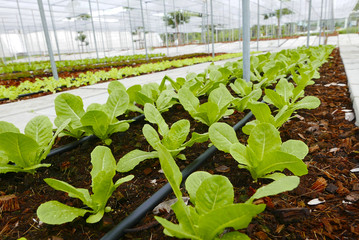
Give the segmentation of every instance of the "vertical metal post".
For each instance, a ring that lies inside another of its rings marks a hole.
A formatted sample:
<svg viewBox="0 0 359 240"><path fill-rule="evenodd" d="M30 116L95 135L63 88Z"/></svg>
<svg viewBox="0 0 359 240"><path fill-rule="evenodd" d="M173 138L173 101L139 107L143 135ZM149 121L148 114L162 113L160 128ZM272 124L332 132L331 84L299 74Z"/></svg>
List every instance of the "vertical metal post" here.
<svg viewBox="0 0 359 240"><path fill-rule="evenodd" d="M103 52L105 57L106 57L104 41L103 32L101 20L100 11L99 4L98 0L96 0L97 4L98 18L99 18L100 30L102 41Z"/></svg>
<svg viewBox="0 0 359 240"><path fill-rule="evenodd" d="M241 31L241 15L242 17L241 10L241 0L238 1L239 6L238 4L239 8L238 6L239 10L238 17L238 34L239 44L239 48L240 50L242 46L241 41L241 36L242 38Z"/></svg>
<svg viewBox="0 0 359 240"><path fill-rule="evenodd" d="M308 15L308 20L307 29L308 27L307 32L307 48L309 48L310 31L311 23L310 25L311 17L311 6L312 0L309 0L309 4Z"/></svg>
<svg viewBox="0 0 359 240"><path fill-rule="evenodd" d="M209 46L209 41L210 43L209 38L209 23L208 14L209 16L208 9L208 0L206 0L206 20L207 32L206 36L207 35L206 41L207 45L207 51L208 55L210 53Z"/></svg>
<svg viewBox="0 0 359 240"><path fill-rule="evenodd" d="M323 8L323 0L321 0L321 10L320 14L319 27L320 27L319 32L319 44L317 45L321 45L321 41L322 27L322 22Z"/></svg>
<svg viewBox="0 0 359 240"><path fill-rule="evenodd" d="M56 27L53 17L52 8L50 4L50 0L48 0L48 3L50 15L52 25L54 33L55 41L57 49L58 55L59 60L61 61L60 49L59 47L57 34Z"/></svg>
<svg viewBox="0 0 359 240"><path fill-rule="evenodd" d="M242 0L242 4L243 30L243 79L247 81L248 83L250 80L250 0Z"/></svg>
<svg viewBox="0 0 359 240"><path fill-rule="evenodd" d="M278 0L280 1L280 11L279 18L278 33L278 48L280 45L281 29L281 25L282 9L282 0Z"/></svg>
<svg viewBox="0 0 359 240"><path fill-rule="evenodd" d="M212 0L210 0L211 14L211 33L212 49L212 58L216 57L215 56L214 43L214 32L213 17L213 5Z"/></svg>
<svg viewBox="0 0 359 240"><path fill-rule="evenodd" d="M335 31L335 27L334 12L334 2L335 1L331 0L331 29L332 27L331 31L333 32Z"/></svg>
<svg viewBox="0 0 359 240"><path fill-rule="evenodd" d="M257 2L257 51L259 51L259 43L260 27L260 9L259 0Z"/></svg>
<svg viewBox="0 0 359 240"><path fill-rule="evenodd" d="M142 0L140 0L141 14L142 23L144 36L144 42L145 48L146 60L148 60L148 54L147 50L146 37L145 25L144 21L143 10Z"/></svg>
<svg viewBox="0 0 359 240"><path fill-rule="evenodd" d="M127 0L128 10L129 23L130 29L130 34L131 38L132 48L133 55L135 54L134 45L132 30L132 26L131 15L131 9L129 4L129 0Z"/></svg>
<svg viewBox="0 0 359 240"><path fill-rule="evenodd" d="M165 38L166 44L167 56L169 56L168 41L168 35L167 28L167 24L165 24ZM167 15L165 3L165 0L163 0L164 14L165 18Z"/></svg>
<svg viewBox="0 0 359 240"><path fill-rule="evenodd" d="M3 62L6 67L7 64L5 54L4 48L2 43L1 36L0 39L0 43L2 52L2 56Z"/></svg>
<svg viewBox="0 0 359 240"><path fill-rule="evenodd" d="M27 39L25 33L22 17L20 9L19 2L20 1L16 0L17 2L18 13L19 15L21 28L22 28L23 37L25 45L25 48L27 52L27 56L28 62L30 65L30 62L31 64L29 51Z"/></svg>
<svg viewBox="0 0 359 240"><path fill-rule="evenodd" d="M91 1L89 0L88 1L91 17L91 22L93 33L94 42L95 46L97 61L99 61L99 55L98 51L97 42L95 30L93 18L93 14L92 10Z"/></svg>
<svg viewBox="0 0 359 240"><path fill-rule="evenodd" d="M53 76L57 81L58 79L58 74L54 58L52 48L48 31L48 28L44 11L43 4L42 0L37 0L39 8L41 18L43 29L45 36L46 41L50 59Z"/></svg>

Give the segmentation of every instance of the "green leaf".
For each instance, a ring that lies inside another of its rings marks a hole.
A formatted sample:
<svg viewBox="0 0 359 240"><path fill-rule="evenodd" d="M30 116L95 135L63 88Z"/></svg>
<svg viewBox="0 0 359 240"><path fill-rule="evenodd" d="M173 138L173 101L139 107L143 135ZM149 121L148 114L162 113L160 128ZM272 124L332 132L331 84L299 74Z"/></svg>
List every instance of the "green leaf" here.
<svg viewBox="0 0 359 240"><path fill-rule="evenodd" d="M7 132L21 133L20 132L20 131L14 124L4 121L0 121L0 133Z"/></svg>
<svg viewBox="0 0 359 240"><path fill-rule="evenodd" d="M251 240L246 234L238 232L230 232L225 234L220 238L217 239L224 240Z"/></svg>
<svg viewBox="0 0 359 240"><path fill-rule="evenodd" d="M164 233L169 236L180 238L192 239L196 239L200 240L201 239L197 237L183 230L183 229L180 225L176 224L173 223L163 218L156 216L155 215L155 219L165 228Z"/></svg>
<svg viewBox="0 0 359 240"><path fill-rule="evenodd" d="M212 142L218 149L227 153L229 153L232 144L239 143L235 132L233 128L227 124L225 123L214 123L213 125L209 127L209 135L210 139Z"/></svg>
<svg viewBox="0 0 359 240"><path fill-rule="evenodd" d="M192 144L198 143L202 143L208 141L209 135L208 133L198 134L200 133L193 132L190 140L186 142L181 146L184 147L190 147L194 145Z"/></svg>
<svg viewBox="0 0 359 240"><path fill-rule="evenodd" d="M286 169L290 170L293 174L297 176L301 176L307 174L308 170L306 164L300 159L293 155L284 152L278 151L274 151L276 152L267 153L265 158L261 163L257 170L257 175L258 177L263 176L274 171L282 171Z"/></svg>
<svg viewBox="0 0 359 240"><path fill-rule="evenodd" d="M88 210L71 207L61 203L57 201L50 201L45 203L41 204L37 210L37 215L42 222L49 224L57 225L62 224L67 222L71 222L76 218L80 216L84 216L87 212L90 212Z"/></svg>
<svg viewBox="0 0 359 240"><path fill-rule="evenodd" d="M168 133L163 136L163 141L162 139L163 144L167 149L172 150L178 149L184 142L185 141L190 130L190 123L189 121L185 119L181 119L173 124L170 129Z"/></svg>
<svg viewBox="0 0 359 240"><path fill-rule="evenodd" d="M269 89L265 89L265 94L264 98L263 98L265 102L275 105L278 109L280 109L286 105L286 103L282 97L276 92L273 90Z"/></svg>
<svg viewBox="0 0 359 240"><path fill-rule="evenodd" d="M143 134L145 137L148 143L155 149L156 149L158 144L161 144L161 141L158 135L158 134L154 128L148 124L145 124L142 130Z"/></svg>
<svg viewBox="0 0 359 240"><path fill-rule="evenodd" d="M320 101L317 97L311 96L307 96L302 99L294 104L293 107L295 110L302 109L314 109L320 106L321 102Z"/></svg>
<svg viewBox="0 0 359 240"><path fill-rule="evenodd" d="M144 112L146 119L150 122L158 125L158 129L160 134L163 136L167 134L169 130L169 128L167 124L163 118L161 114L154 105L150 104L151 103L146 103L144 107Z"/></svg>
<svg viewBox="0 0 359 240"><path fill-rule="evenodd" d="M121 185L122 184L126 182L131 181L134 177L134 175L129 175L127 176L119 179L115 182L114 187L115 189Z"/></svg>
<svg viewBox="0 0 359 240"><path fill-rule="evenodd" d="M228 178L218 175L213 175L203 180L196 193L196 209L199 214L202 215L206 214L216 209L232 204L234 200L234 194L233 187Z"/></svg>
<svg viewBox="0 0 359 240"><path fill-rule="evenodd" d="M136 149L128 153L121 158L117 164L117 171L122 172L127 172L133 169L141 162L145 160L154 158L158 158L158 154L157 151L149 152L144 151Z"/></svg>
<svg viewBox="0 0 359 240"><path fill-rule="evenodd" d="M281 147L281 151L288 153L295 156L300 159L304 159L304 158L308 153L309 152L308 147L305 143L299 140L289 140L285 142L284 142Z"/></svg>
<svg viewBox="0 0 359 240"><path fill-rule="evenodd" d="M300 182L300 178L296 176L283 176L283 177L276 180L267 185L261 187L253 194L251 198L246 201L246 203L251 203L256 199L261 199L259 198L275 195L283 192L290 191L294 189L298 186Z"/></svg>
<svg viewBox="0 0 359 240"><path fill-rule="evenodd" d="M112 179L114 175L114 174L108 171L100 171L99 173L92 178L92 188L93 194L91 197L92 201L92 205L87 205L93 209L95 213L102 211L104 211L105 208L108 200L112 194L115 189L114 186Z"/></svg>
<svg viewBox="0 0 359 240"><path fill-rule="evenodd" d="M54 102L55 104L55 109L58 121L55 120L55 124L56 122L58 127L65 120L70 118L71 120L71 125L73 129L80 127L81 125L80 119L85 113L84 109L83 108L83 102L81 98L82 97L77 96L67 93L63 93L56 97Z"/></svg>
<svg viewBox="0 0 359 240"><path fill-rule="evenodd" d="M222 233L224 229L228 227L232 227L236 230L246 228L254 216L255 216L261 212L266 208L264 204L259 205L245 204L232 204L221 208L216 209L207 214L200 216L198 226L199 231L201 239L213 239L217 236Z"/></svg>
<svg viewBox="0 0 359 240"><path fill-rule="evenodd" d="M103 217L105 211L103 210L105 209L101 209L101 210L92 215L89 216L86 220L87 223L96 223L100 221Z"/></svg>
<svg viewBox="0 0 359 240"><path fill-rule="evenodd" d="M198 110L199 114L194 115L194 118L209 126L218 121L222 116L221 114L220 116L220 110L216 104L216 103L211 102L207 102L203 104L198 108Z"/></svg>
<svg viewBox="0 0 359 240"><path fill-rule="evenodd" d="M221 80L222 78L222 73L219 71L215 70L211 70L209 74L209 80L215 82L217 82Z"/></svg>
<svg viewBox="0 0 359 240"><path fill-rule="evenodd" d="M23 172L24 170L23 168L13 165L8 164L4 163L7 162L5 161L2 163L0 163L0 173L15 172L15 173L18 172Z"/></svg>
<svg viewBox="0 0 359 240"><path fill-rule="evenodd" d="M196 226L198 225L198 220L199 216L198 214L192 206L187 206L181 197L178 201L171 206L181 227L184 231L189 233L193 235L197 235L197 230Z"/></svg>
<svg viewBox="0 0 359 240"><path fill-rule="evenodd" d="M38 116L33 118L27 123L27 124L25 128L25 135L32 138L38 143L40 147L45 147L48 145L52 138L52 128L53 126L51 122L47 116Z"/></svg>
<svg viewBox="0 0 359 240"><path fill-rule="evenodd" d="M180 186L182 179L182 175L179 168L176 164L173 158L166 148L162 145L163 144L157 143L154 148L158 151L161 167L164 173L174 192L177 198L178 199L182 199L182 194L180 190Z"/></svg>
<svg viewBox="0 0 359 240"><path fill-rule="evenodd" d="M246 154L246 148L243 144L239 143L238 143L231 145L230 151L229 151L232 156L239 164L251 167L253 167L252 164L252 162L248 158Z"/></svg>
<svg viewBox="0 0 359 240"><path fill-rule="evenodd" d="M274 125L275 123L274 118L271 113L271 111L268 105L264 103L258 102L256 103L250 103L248 104L249 108L252 112L258 121L262 123L269 123Z"/></svg>
<svg viewBox="0 0 359 240"><path fill-rule="evenodd" d="M79 199L86 205L91 205L92 200L87 189L80 188L76 188L69 184L65 182L55 179L49 178L45 178L44 181L50 186L56 190L62 191L68 193L70 197Z"/></svg>
<svg viewBox="0 0 359 240"><path fill-rule="evenodd" d="M40 147L36 141L30 137L20 133L9 132L5 132L0 134L0 151L3 155L7 156L7 160L13 162L18 166L24 168L29 167L33 165L38 164L37 159L37 153Z"/></svg>
<svg viewBox="0 0 359 240"><path fill-rule="evenodd" d="M96 110L92 110L85 113L81 119L81 122L83 126L90 126L92 129L94 134L98 137L103 140L107 139L108 137L107 131L110 123L110 120L105 112Z"/></svg>
<svg viewBox="0 0 359 240"><path fill-rule="evenodd" d="M129 102L132 103L136 100L136 96L138 92L142 89L141 85L137 84L135 85L134 85L128 88L127 91L126 91L129 96Z"/></svg>
<svg viewBox="0 0 359 240"><path fill-rule="evenodd" d="M227 107L231 102L233 100L233 96L230 93L226 88L225 86L221 84L220 87L217 88L212 91L209 96L208 101L216 104L219 110L220 110Z"/></svg>
<svg viewBox="0 0 359 240"><path fill-rule="evenodd" d="M115 91L125 91L126 93L126 87L119 81L111 81L108 86L108 93L110 94Z"/></svg>
<svg viewBox="0 0 359 240"><path fill-rule="evenodd" d="M202 171L198 171L193 173L187 178L187 179L185 183L185 187L190 196L190 200L194 205L196 201L196 194L199 187L205 179L206 179L212 176L210 173Z"/></svg>
<svg viewBox="0 0 359 240"><path fill-rule="evenodd" d="M105 110L109 118L111 123L113 123L117 121L116 117L121 115L127 110L129 103L129 99L128 94L124 91L118 90L120 91L115 91L110 94L105 105Z"/></svg>
<svg viewBox="0 0 359 240"><path fill-rule="evenodd" d="M283 98L285 102L289 103L289 101L293 95L293 91L294 87L292 83L289 83L287 79L283 78L281 78L278 82L276 86L276 92L283 97Z"/></svg>
<svg viewBox="0 0 359 240"><path fill-rule="evenodd" d="M178 91L178 95L180 103L181 103L185 110L189 112L189 113L193 112L197 112L197 110L199 106L199 101L194 95L188 88L183 88L183 87Z"/></svg>
<svg viewBox="0 0 359 240"><path fill-rule="evenodd" d="M265 155L272 151L279 150L281 145L281 139L279 133L279 132L272 124L266 123L261 123L252 129L252 130L248 140L248 144L247 148L251 149L254 153L256 157L256 162L260 163L265 157Z"/></svg>
<svg viewBox="0 0 359 240"><path fill-rule="evenodd" d="M90 174L91 174L93 180L100 172L107 172L113 175L110 181L112 181L112 179L115 174L116 165L116 161L113 156L111 151L110 148L102 146L97 146L91 153L91 162L92 166L93 166ZM93 183L94 185L94 180Z"/></svg>

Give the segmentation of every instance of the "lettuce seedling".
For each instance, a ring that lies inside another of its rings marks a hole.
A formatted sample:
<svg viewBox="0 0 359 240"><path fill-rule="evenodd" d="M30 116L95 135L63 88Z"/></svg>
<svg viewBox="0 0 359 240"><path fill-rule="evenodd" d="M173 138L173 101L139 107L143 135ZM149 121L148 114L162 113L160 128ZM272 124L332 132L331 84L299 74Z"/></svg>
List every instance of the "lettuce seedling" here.
<svg viewBox="0 0 359 240"><path fill-rule="evenodd" d="M299 182L299 178L295 176L286 177L261 188L245 203L234 203L234 194L233 187L228 178L218 175L212 175L206 172L196 172L191 174L186 181L185 186L190 196L190 200L194 206L187 206L183 201L180 186L182 179L181 173L171 155L161 143L156 145L156 149L159 153L159 157L162 169L175 194L177 202L171 206L177 218L178 224L175 224L161 217L155 216L155 219L165 228L164 233L172 237L181 238L202 240L223 239L244 239L249 240L248 236L242 233L236 231L228 233L223 233L226 228L232 228L236 230L246 228L254 216L265 210L265 204L255 205L251 204L253 200L266 196L272 195L291 190L298 186Z"/></svg>
<svg viewBox="0 0 359 240"><path fill-rule="evenodd" d="M176 122L169 129L169 127L158 110L152 104L146 103L144 109L146 120L158 126L158 131L162 138L162 140L154 128L147 124L143 128L143 134L150 145L154 148L159 141L170 151L172 156L184 160L185 156L179 153L187 147L191 147L193 144L208 141L208 133L200 134L193 132L190 140L186 141L188 135L190 130L190 124L188 120L183 119ZM158 158L158 152L156 151L148 152L136 149L123 156L119 161L117 167L117 171L122 172L126 172L131 170L141 162L148 159Z"/></svg>
<svg viewBox="0 0 359 240"><path fill-rule="evenodd" d="M95 223L101 220L105 212L111 211L111 208L106 206L108 200L117 187L123 183L132 180L134 176L130 175L122 178L113 183L113 178L116 172L116 162L109 148L102 146L98 146L91 152L91 162L93 167L91 171L92 185L92 194L86 189L80 188L76 188L65 182L50 178L46 178L45 181L48 185L57 190L65 192L71 197L80 199L84 204L92 210L80 208L71 207L57 201L49 201L40 205L37 210L37 214L40 220L41 221L48 224L61 224L72 221L79 216L83 216L87 213L91 214L86 220L87 223Z"/></svg>
<svg viewBox="0 0 359 240"><path fill-rule="evenodd" d="M109 137L113 133L126 131L129 127L129 122L134 120L124 120L120 121L115 118L123 114L124 114L128 107L129 103L129 99L128 95L125 91L119 90L110 93L106 103L102 104L92 103L87 109L85 113L83 106L82 99L79 97L68 93L64 93L58 96L55 100L55 108L57 116L55 120L56 125L62 124L63 120L70 117L71 121L66 128L65 134L78 138L84 135L95 135L102 140L105 144L110 145L112 141Z"/></svg>
<svg viewBox="0 0 359 240"><path fill-rule="evenodd" d="M61 124L54 135L52 131L53 125L47 116L37 116L30 120L26 125L24 134L20 133L19 129L10 123L2 121L0 123L0 173L13 172L22 172L35 173L36 169L40 167L48 167L52 164L44 164L40 162L45 159L49 153L55 140L58 135L70 121L70 119L64 121L62 125Z"/></svg>
<svg viewBox="0 0 359 240"><path fill-rule="evenodd" d="M241 97L239 98L235 98L232 102L237 111L242 112L246 109L248 108L248 104L254 102L256 102L262 95L262 90L260 89L253 89L253 83L251 82L247 82L243 79L239 78L238 77L234 83L230 83L230 86L235 93Z"/></svg>
<svg viewBox="0 0 359 240"><path fill-rule="evenodd" d="M189 88L181 88L178 93L179 100L182 105L187 112L195 119L209 126L218 121L223 117L232 114L233 110L228 109L233 99L233 97L223 84L222 84L210 93L208 98L208 102L204 103L200 105L200 101L192 92Z"/></svg>
<svg viewBox="0 0 359 240"><path fill-rule="evenodd" d="M273 116L269 107L266 103L256 102L254 103L250 103L249 102L248 107L252 112L256 119L249 122L242 128L243 133L250 135L251 130L257 125L260 123L269 123L271 124L278 129L280 127L287 121L288 121L292 114L294 110L292 109L288 109L288 106L284 106L275 116Z"/></svg>
<svg viewBox="0 0 359 240"><path fill-rule="evenodd" d="M277 179L283 176L283 174L278 172L288 168L294 175L301 176L308 173L307 166L301 159L304 159L308 152L308 148L305 143L298 140L289 140L283 143L282 143L279 132L271 123L258 123L251 131L249 137L247 146L240 143L237 138L235 132L232 127L224 123L214 123L209 129L209 133L210 139L215 146L220 150L231 154L234 159L240 164L237 167L247 169L255 181L259 178L266 178Z"/></svg>

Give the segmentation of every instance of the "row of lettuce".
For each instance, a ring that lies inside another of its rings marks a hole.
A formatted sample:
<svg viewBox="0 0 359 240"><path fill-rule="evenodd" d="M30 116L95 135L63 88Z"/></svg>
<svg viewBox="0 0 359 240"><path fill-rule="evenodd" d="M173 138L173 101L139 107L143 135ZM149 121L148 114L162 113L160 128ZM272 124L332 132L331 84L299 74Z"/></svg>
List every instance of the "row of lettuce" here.
<svg viewBox="0 0 359 240"><path fill-rule="evenodd" d="M36 78L34 82L28 81L21 82L18 86L12 86L8 87L4 85L0 85L0 99L8 99L12 100L17 99L19 95L32 93L36 93L40 91L47 92L52 92L54 93L59 91L63 88L77 87L81 86L90 85L103 81L121 79L125 77L130 77L165 70L172 68L176 68L200 63L223 60L232 58L241 57L243 53L233 53L229 54L225 54L217 56L213 58L209 56L205 57L194 57L184 56L186 59L157 61L153 63L143 63L139 66L128 66L120 68L113 68L108 71L101 70L96 72L88 71L86 73L82 73L77 77L72 77L60 78L57 80L52 77Z"/></svg>
<svg viewBox="0 0 359 240"><path fill-rule="evenodd" d="M72 67L80 65L88 65L104 63L109 63L127 61L142 59L146 59L146 55L142 54L135 54L137 55L119 56L107 57L96 59L97 58L92 59L68 60L56 61L56 66L60 69L64 67ZM34 61L29 64L28 62L20 62L4 64L0 64L0 72L3 73L21 72L30 71L42 70L51 69L51 64L49 60L45 61ZM148 57L150 58L163 57L165 54L149 54Z"/></svg>
<svg viewBox="0 0 359 240"><path fill-rule="evenodd" d="M130 171L147 159L159 159L163 171L175 194L177 201L172 207L177 219L178 225L159 217L155 217L158 222L164 226L166 235L189 239L250 239L244 234L237 231L223 233L224 229L231 227L236 230L246 228L254 216L266 209L264 204L254 205L253 200L294 189L299 183L299 177L309 172L303 160L309 151L306 144L298 140L289 140L282 142L278 129L299 109L313 109L320 105L319 99L312 96L305 96L305 87L314 83L312 79L319 78L318 68L327 60L334 46L322 46L292 50L284 50L278 53L258 55L251 58L251 81L247 82L242 79L242 61L227 62L223 67L211 65L201 74L190 73L184 78L172 79L166 76L160 84L153 83L133 86L127 89L119 82L110 82L108 90L109 96L105 104L93 103L84 111L82 98L68 93L61 94L55 100L56 120L57 132L53 134L51 121L45 116L37 116L27 124L24 135L12 124L5 122L0 123L0 173L13 172L25 172L34 173L38 167L47 167L51 164L41 163L50 150L55 138L59 134L80 138L87 135L95 135L108 145L114 144L110 137L113 133L129 130L131 120L118 121L117 117L132 111L142 112L149 123L143 126L142 132L153 151L132 150L116 162L108 146L97 146L91 154L91 163L92 191L80 188L76 188L65 182L49 178L44 180L54 189L66 192L72 197L80 199L88 208L73 208L57 201L51 201L41 204L36 213L40 220L49 224L60 224L73 221L77 217L86 215L88 223L95 223L101 220L105 212L112 211L106 205L108 200L117 187L135 177L129 174L113 183L113 178L117 172L124 174ZM185 205L180 187L182 180L182 175L174 159L186 159L185 155L180 152L196 143L209 141L221 151L228 153L239 163L238 167L248 169L254 181L262 178L271 179L271 183L261 187L244 203L234 203L234 192L232 184L226 177L202 172L196 172L190 175L184 184L193 205ZM166 122L161 113L170 109L175 104L181 104L192 118L209 126L207 134L192 132L190 139L190 122L186 119L182 119L169 126ZM231 115L235 110L242 111L250 108L256 119L243 126L242 131L249 136L246 144L241 143L232 127L220 120L225 116ZM207 101L201 104L198 97L208 96ZM286 168L293 174L289 177L282 172ZM228 89L233 89L233 96Z"/></svg>

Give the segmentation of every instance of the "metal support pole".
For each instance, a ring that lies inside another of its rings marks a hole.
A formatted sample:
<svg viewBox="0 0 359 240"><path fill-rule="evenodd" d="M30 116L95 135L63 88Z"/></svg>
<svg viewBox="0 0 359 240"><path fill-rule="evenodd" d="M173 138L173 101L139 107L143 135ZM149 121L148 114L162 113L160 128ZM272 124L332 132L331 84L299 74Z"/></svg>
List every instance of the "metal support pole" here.
<svg viewBox="0 0 359 240"><path fill-rule="evenodd" d="M281 29L281 25L282 9L282 0L280 0L280 11L279 18L278 33L278 48L280 45Z"/></svg>
<svg viewBox="0 0 359 240"><path fill-rule="evenodd" d="M46 41L49 55L50 59L53 76L57 81L58 79L58 74L54 58L52 48L48 31L48 28L44 11L43 4L42 0L37 0L39 8L41 18L43 29L45 36Z"/></svg>
<svg viewBox="0 0 359 240"><path fill-rule="evenodd" d="M323 8L323 0L321 0L321 9L319 23L319 28L320 26L319 33L319 44L317 45L321 45L321 41L322 27L322 22Z"/></svg>
<svg viewBox="0 0 359 240"><path fill-rule="evenodd" d="M242 4L243 30L243 79L247 81L248 83L250 80L250 0L242 0Z"/></svg>
<svg viewBox="0 0 359 240"><path fill-rule="evenodd" d="M27 55L28 63L31 64L28 45L27 39L25 33L22 17L20 9L19 2L20 1L16 0L17 2L18 13L19 15L21 28L22 28L23 37L25 45L25 48L27 52Z"/></svg>
<svg viewBox="0 0 359 240"><path fill-rule="evenodd" d="M132 30L132 29L131 12L130 14L131 10L129 3L129 0L127 0L128 10L129 23L130 29L131 41L132 45L132 49L133 55L135 54L134 45Z"/></svg>
<svg viewBox="0 0 359 240"><path fill-rule="evenodd" d="M142 22L144 37L144 42L145 48L146 60L148 60L148 54L147 50L146 37L145 25L144 21L143 10L142 0L140 0L141 14Z"/></svg>
<svg viewBox="0 0 359 240"><path fill-rule="evenodd" d="M209 21L208 17L209 13L208 12L208 3L206 0L206 20L207 24L206 22L207 30L207 35L206 33L207 37L206 40L207 46L207 50L208 54L210 53L209 46L209 23L208 19Z"/></svg>
<svg viewBox="0 0 359 240"><path fill-rule="evenodd" d="M257 51L259 51L259 43L260 27L260 9L259 0L257 2Z"/></svg>
<svg viewBox="0 0 359 240"><path fill-rule="evenodd" d="M238 16L239 16L238 20L239 18L238 23L238 31L239 45L239 49L243 48L242 47L241 40L242 37L241 32L241 0L239 0L238 5L239 3L239 9Z"/></svg>
<svg viewBox="0 0 359 240"><path fill-rule="evenodd" d="M100 13L99 3L98 0L96 0L97 4L97 8L99 20L100 28L101 35L102 41L102 45L103 49L104 57L106 57L104 41L103 32L101 20Z"/></svg>
<svg viewBox="0 0 359 240"><path fill-rule="evenodd" d="M168 37L167 24L165 24L165 38L166 44L167 56L169 56L168 40ZM163 0L164 14L165 18L167 15L165 3L165 0Z"/></svg>
<svg viewBox="0 0 359 240"><path fill-rule="evenodd" d="M93 33L94 42L95 46L96 54L97 61L99 61L99 55L98 51L97 42L95 30L93 18L93 14L92 10L91 1L89 0L88 1L91 17L91 21Z"/></svg>
<svg viewBox="0 0 359 240"><path fill-rule="evenodd" d="M308 16L307 32L307 48L309 48L310 30L310 26L311 28L310 24L311 16L311 4L312 0L309 0L309 3Z"/></svg>
<svg viewBox="0 0 359 240"><path fill-rule="evenodd" d="M50 1L48 0L48 3L50 15L52 25L54 33L55 41L57 49L59 61L61 61L60 49L59 47L57 33L55 23L53 17L52 8L50 4Z"/></svg>
<svg viewBox="0 0 359 240"><path fill-rule="evenodd" d="M211 14L211 33L212 49L212 58L216 57L215 56L214 43L214 32L213 17L213 7L212 0L210 0Z"/></svg>

